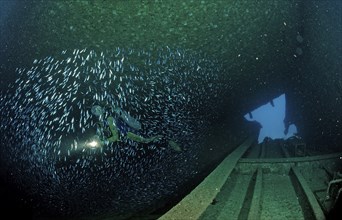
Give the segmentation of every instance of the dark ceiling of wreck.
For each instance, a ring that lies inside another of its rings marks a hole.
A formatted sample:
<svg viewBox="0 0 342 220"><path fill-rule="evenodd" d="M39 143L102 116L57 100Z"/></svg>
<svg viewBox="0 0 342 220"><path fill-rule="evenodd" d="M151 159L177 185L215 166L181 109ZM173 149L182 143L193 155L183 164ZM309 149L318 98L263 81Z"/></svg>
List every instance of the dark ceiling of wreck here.
<svg viewBox="0 0 342 220"><path fill-rule="evenodd" d="M207 105L198 107L204 115L211 112L216 112L215 117L208 124L207 133L214 134L212 138L201 137L204 144L213 145L210 152L205 147L203 152L198 154L199 159L222 160L222 155L217 156L226 140L233 145L222 152L227 153L250 134L243 129L250 129L248 123L244 121L243 115L278 96L285 93L287 98L287 105L285 123L293 123L297 125L299 134L311 146L330 148L332 152L341 150L342 142L342 21L341 15L342 5L341 1L268 1L227 1L223 0L207 1L184 1L180 0L166 1L101 1L18 1L9 6L0 21L0 58L1 90L5 91L8 83L14 83L15 68L30 67L34 59L40 59L62 53L60 51L86 48L97 51L106 51L118 48L132 48L139 50L154 48L179 48L202 58L211 64L217 64L216 75L213 86L215 93L198 93L202 96L192 97L200 103L201 98ZM194 78L189 87L197 88L197 82ZM208 161L197 166L212 164ZM145 99L137 94L137 99ZM231 134L228 138L225 131ZM189 111L195 110L189 106Z"/></svg>
<svg viewBox="0 0 342 220"><path fill-rule="evenodd" d="M331 147L341 144L341 40L341 4L337 1L326 2L318 1L260 1L256 2L246 1L237 1L229 2L217 0L208 2L204 1L139 1L128 4L124 1L109 4L99 1L52 2L41 4L27 3L17 7L23 7L23 17L14 18L12 14L8 13L6 22L2 21L2 26L7 28L10 34L1 34L2 62L1 70L5 71L10 67L24 66L31 62L24 58L28 56L39 57L47 56L67 48L90 48L105 49L119 47L145 48L151 45L177 47L205 53L213 59L218 59L223 65L225 83L230 84L224 96L224 106L216 106L223 117L238 117L260 105L285 92L289 108L288 120L296 123L302 136L312 143L330 143ZM23 63L13 62L14 57L20 57ZM4 75L2 82L11 75L9 70Z"/></svg>

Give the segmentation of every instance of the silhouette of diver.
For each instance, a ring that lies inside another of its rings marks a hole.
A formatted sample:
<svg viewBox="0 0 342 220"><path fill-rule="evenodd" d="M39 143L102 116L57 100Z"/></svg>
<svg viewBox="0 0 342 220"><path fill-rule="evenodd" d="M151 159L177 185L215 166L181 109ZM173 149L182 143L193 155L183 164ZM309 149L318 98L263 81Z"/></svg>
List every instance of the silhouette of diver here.
<svg viewBox="0 0 342 220"><path fill-rule="evenodd" d="M107 144L116 142L121 141L121 138L126 138L133 141L140 143L145 143L145 144L153 142L159 142L166 139L161 135L146 138L134 133L132 133L141 129L141 125L139 121L131 116L125 111L119 108L111 108L114 116L108 116L105 120L105 113L107 113L102 107L98 105L94 105L91 110L92 114L98 117L99 119L96 135L101 142L101 144ZM168 147L175 151L179 152L183 149L174 140L170 140L166 142L168 143ZM107 132L109 135L104 134Z"/></svg>
<svg viewBox="0 0 342 220"><path fill-rule="evenodd" d="M141 126L140 122L131 116L126 112L118 108L114 109L113 114L115 116L108 116L105 120L105 111L102 107L98 105L94 105L91 110L92 114L99 117L98 127L96 133L100 138L102 142L106 144L115 142L120 141L120 136L140 143L146 143L155 142L160 140L164 137L161 135L159 135L147 138L141 136L134 133L132 133L136 130L140 130ZM109 128L109 137L104 133L108 132Z"/></svg>

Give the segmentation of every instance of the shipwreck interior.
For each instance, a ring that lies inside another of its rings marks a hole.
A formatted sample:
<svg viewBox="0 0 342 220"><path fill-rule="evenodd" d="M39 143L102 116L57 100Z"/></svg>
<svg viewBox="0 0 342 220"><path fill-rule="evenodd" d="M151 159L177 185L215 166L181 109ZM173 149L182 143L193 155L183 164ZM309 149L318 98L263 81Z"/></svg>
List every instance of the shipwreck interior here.
<svg viewBox="0 0 342 220"><path fill-rule="evenodd" d="M14 217L23 215L34 219L272 219L277 212L279 219L333 219L341 214L342 182L342 1L268 0L160 1L100 1L95 0L63 1L0 0L0 184L1 211Z"/></svg>

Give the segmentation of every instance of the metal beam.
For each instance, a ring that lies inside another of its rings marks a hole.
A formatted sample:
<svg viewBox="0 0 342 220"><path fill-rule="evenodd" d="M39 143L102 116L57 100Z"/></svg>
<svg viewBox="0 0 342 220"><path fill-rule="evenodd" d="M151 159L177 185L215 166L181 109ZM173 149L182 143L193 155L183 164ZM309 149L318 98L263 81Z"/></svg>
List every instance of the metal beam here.
<svg viewBox="0 0 342 220"><path fill-rule="evenodd" d="M308 184L298 169L299 168L293 167L292 168L293 173L297 180L300 185L300 186L303 191L309 205L310 205L312 213L316 220L324 220L325 218L325 216L315 196L310 188Z"/></svg>
<svg viewBox="0 0 342 220"><path fill-rule="evenodd" d="M233 170L238 161L246 151L250 147L254 140L254 138L249 138L222 161L198 186L186 196L175 206L171 209L165 214L158 219L163 220L168 220L191 219L198 219L201 215L215 198L220 191L222 187Z"/></svg>

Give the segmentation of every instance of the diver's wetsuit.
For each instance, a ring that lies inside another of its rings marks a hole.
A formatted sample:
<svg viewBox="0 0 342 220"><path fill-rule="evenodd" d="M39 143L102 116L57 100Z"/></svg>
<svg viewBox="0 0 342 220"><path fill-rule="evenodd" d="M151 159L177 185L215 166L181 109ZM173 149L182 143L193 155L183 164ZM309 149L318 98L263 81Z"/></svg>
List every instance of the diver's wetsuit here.
<svg viewBox="0 0 342 220"><path fill-rule="evenodd" d="M125 136L125 134L126 136L128 132L131 132L135 129L130 128L122 119L118 118L116 118L115 123L116 121L116 126L120 133L121 134Z"/></svg>
<svg viewBox="0 0 342 220"><path fill-rule="evenodd" d="M158 141L163 137L161 135L153 136L155 137L145 138L143 137L134 133L135 129L127 125L121 118L117 117L110 116L106 119L99 123L100 127L98 130L98 135L102 138L104 143L108 143L120 141L121 138L126 138L136 142L143 143L148 143ZM109 128L110 133L110 137L106 137L105 130L106 132L105 128Z"/></svg>
<svg viewBox="0 0 342 220"><path fill-rule="evenodd" d="M98 123L99 127L97 129L97 134L101 139L104 144L112 143L120 141L123 138L140 143L145 143L145 144L153 142L163 143L167 141L163 135L159 135L151 137L145 138L141 136L134 133L136 130L140 130L141 128L140 122L139 122L128 114L125 112L124 119L120 117L115 113L113 114L117 117L109 116L105 119L103 110L101 115L97 113L101 111L98 108L94 115L100 116L99 117L100 122ZM168 140L168 146L176 151L182 151L181 147L173 140ZM118 108L116 113L119 112L121 117L122 111ZM109 130L110 134L106 136L105 132ZM130 124L130 120L134 122ZM127 119L128 121L123 120Z"/></svg>

